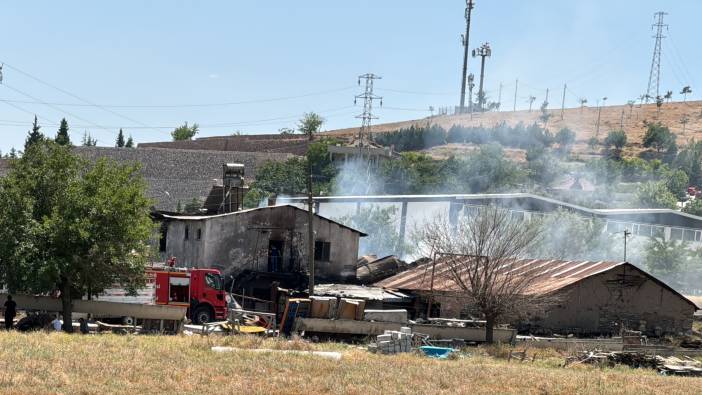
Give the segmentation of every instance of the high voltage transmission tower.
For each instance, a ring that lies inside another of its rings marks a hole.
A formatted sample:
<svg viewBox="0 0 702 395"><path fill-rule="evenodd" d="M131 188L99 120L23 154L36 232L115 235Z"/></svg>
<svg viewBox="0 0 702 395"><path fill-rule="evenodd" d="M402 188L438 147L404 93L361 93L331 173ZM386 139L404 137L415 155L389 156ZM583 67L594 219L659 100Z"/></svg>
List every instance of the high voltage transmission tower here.
<svg viewBox="0 0 702 395"><path fill-rule="evenodd" d="M462 44L464 48L464 55L462 72L461 89L460 103L459 112L465 112L465 100L467 72L468 68L469 44L469 39L471 16L471 12L474 7L473 0L466 0L465 18L466 20L466 31L465 35L462 35ZM472 103L472 98L470 98L470 99Z"/></svg>
<svg viewBox="0 0 702 395"><path fill-rule="evenodd" d="M355 96L354 103L355 105L357 103L357 99L363 99L364 101L363 113L355 117L362 119L362 125L359 131L358 140L359 154L362 155L363 138L366 134L369 141L371 138L371 121L379 117L372 115L372 110L373 100L379 100L382 108L382 97L378 96L373 93L373 88L374 80L383 78L372 73L367 73L358 77L358 83L360 86L361 79L365 79L365 89L363 93Z"/></svg>
<svg viewBox="0 0 702 395"><path fill-rule="evenodd" d="M663 23L663 18L668 13L661 11L654 13L654 19L656 19L656 23L651 26L656 29L655 42L649 78L647 92L645 98L646 104L651 100L660 96L659 88L660 80L660 72L661 50L662 39L666 37L663 34L663 28L667 30L668 25Z"/></svg>

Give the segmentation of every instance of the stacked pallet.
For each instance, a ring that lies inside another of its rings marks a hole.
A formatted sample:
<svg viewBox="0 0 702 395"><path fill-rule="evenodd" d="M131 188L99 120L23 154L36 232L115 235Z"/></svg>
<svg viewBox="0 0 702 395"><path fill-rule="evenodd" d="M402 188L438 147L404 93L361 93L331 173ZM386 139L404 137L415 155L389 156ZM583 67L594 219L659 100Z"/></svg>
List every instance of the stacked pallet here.
<svg viewBox="0 0 702 395"><path fill-rule="evenodd" d="M579 353L566 359L566 365L582 363L606 365L613 366L618 364L625 365L636 368L644 368L657 369L661 374L674 375L702 376L702 365L700 362L688 357L678 358L673 356L667 357L636 352L612 352L591 351Z"/></svg>
<svg viewBox="0 0 702 395"><path fill-rule="evenodd" d="M369 345L368 350L372 352L384 354L392 354L408 352L412 350L412 336L411 328L402 326L400 331L385 330L384 334L376 336L376 342Z"/></svg>

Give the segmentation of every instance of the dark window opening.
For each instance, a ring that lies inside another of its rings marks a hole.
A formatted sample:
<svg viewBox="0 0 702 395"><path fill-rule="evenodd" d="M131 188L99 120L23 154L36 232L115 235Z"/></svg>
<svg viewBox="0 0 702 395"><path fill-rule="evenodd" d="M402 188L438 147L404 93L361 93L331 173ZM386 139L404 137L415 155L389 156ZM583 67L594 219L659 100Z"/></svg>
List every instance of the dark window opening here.
<svg viewBox="0 0 702 395"><path fill-rule="evenodd" d="M202 238L202 231L199 227L197 230L197 240L201 240Z"/></svg>
<svg viewBox="0 0 702 395"><path fill-rule="evenodd" d="M168 224L169 223L163 222L160 227L159 249L159 252L166 252L167 242L167 238Z"/></svg>
<svg viewBox="0 0 702 395"><path fill-rule="evenodd" d="M322 241L315 241L315 255L314 260L318 261L330 262L330 242Z"/></svg>
<svg viewBox="0 0 702 395"><path fill-rule="evenodd" d="M282 271L283 255L284 246L284 242L280 240L269 240L268 259L268 272L278 272Z"/></svg>
<svg viewBox="0 0 702 395"><path fill-rule="evenodd" d="M206 285L211 288L217 290L222 290L223 288L222 279L220 276L210 273L206 273L205 278Z"/></svg>
<svg viewBox="0 0 702 395"><path fill-rule="evenodd" d="M184 231L184 240L188 240L189 238L189 226L186 225Z"/></svg>

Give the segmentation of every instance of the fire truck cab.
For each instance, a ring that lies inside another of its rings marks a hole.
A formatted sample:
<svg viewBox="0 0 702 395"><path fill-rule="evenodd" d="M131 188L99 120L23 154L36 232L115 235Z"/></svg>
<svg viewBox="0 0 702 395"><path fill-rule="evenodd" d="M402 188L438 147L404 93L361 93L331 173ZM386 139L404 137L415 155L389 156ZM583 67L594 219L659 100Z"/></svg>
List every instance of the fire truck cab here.
<svg viewBox="0 0 702 395"><path fill-rule="evenodd" d="M218 269L193 269L177 268L170 265L160 268L152 268L147 271L147 276L152 277L155 287L155 304L188 306L187 316L196 324L200 324L213 321L227 319L227 299L223 279Z"/></svg>

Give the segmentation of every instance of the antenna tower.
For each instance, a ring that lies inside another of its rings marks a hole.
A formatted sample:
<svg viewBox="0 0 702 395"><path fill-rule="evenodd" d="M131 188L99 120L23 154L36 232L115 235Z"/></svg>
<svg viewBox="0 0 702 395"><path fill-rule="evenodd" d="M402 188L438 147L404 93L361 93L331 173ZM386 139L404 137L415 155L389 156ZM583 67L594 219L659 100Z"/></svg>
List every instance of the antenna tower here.
<svg viewBox="0 0 702 395"><path fill-rule="evenodd" d="M365 134L370 141L371 137L371 121L379 117L372 115L372 110L373 100L379 100L382 108L382 97L373 94L373 88L374 80L383 78L372 73L366 73L358 77L358 84L361 85L361 79L365 79L365 89L363 93L355 96L354 100L354 104L356 104L358 99L363 99L364 101L363 113L355 117L362 119L362 125L359 131L358 140L359 152L362 156L363 139Z"/></svg>
<svg viewBox="0 0 702 395"><path fill-rule="evenodd" d="M661 11L654 13L654 20L657 20L651 27L656 29L655 42L649 78L647 92L645 100L646 104L650 100L659 96L660 72L661 49L662 39L666 37L663 34L663 28L667 31L668 25L663 23L663 18L668 13Z"/></svg>
<svg viewBox="0 0 702 395"><path fill-rule="evenodd" d="M460 105L459 110L461 113L465 112L465 96L466 90L469 50L469 38L471 17L471 13L474 6L473 0L466 0L465 18L466 20L466 31L465 35L462 35L462 44L464 48L464 55L462 72L461 89ZM470 99L472 102L472 97Z"/></svg>

